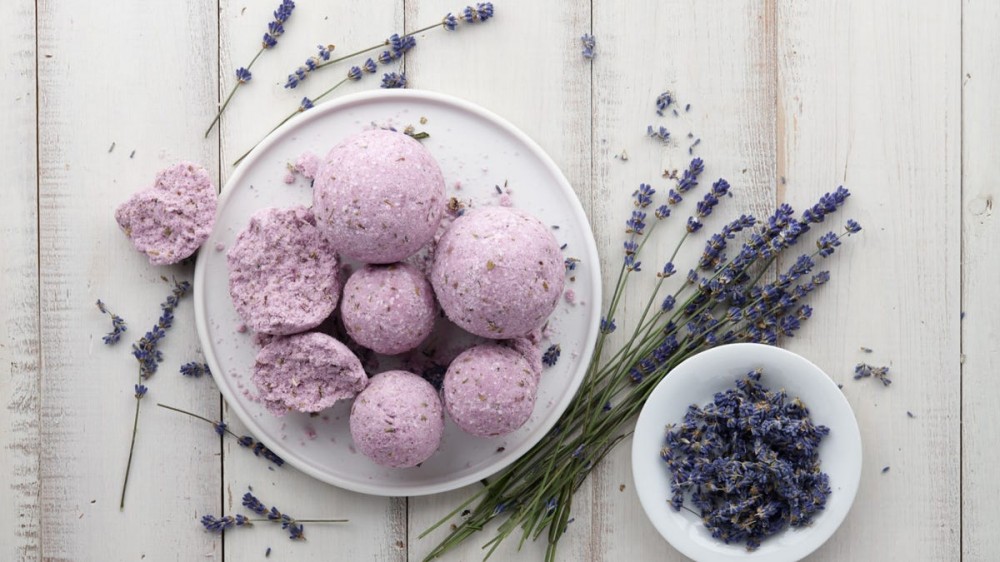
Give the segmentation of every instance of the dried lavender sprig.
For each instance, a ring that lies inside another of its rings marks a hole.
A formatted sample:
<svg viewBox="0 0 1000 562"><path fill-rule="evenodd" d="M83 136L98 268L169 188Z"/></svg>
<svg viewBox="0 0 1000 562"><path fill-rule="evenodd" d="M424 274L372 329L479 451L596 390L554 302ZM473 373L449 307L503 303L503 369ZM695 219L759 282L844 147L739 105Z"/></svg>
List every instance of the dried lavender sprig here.
<svg viewBox="0 0 1000 562"><path fill-rule="evenodd" d="M174 286L171 293L161 305L161 315L156 325L132 346L132 354L139 363L138 379L134 387L135 408L132 433L120 502L120 510L124 509L125 495L130 474L131 462L133 457L141 400L146 394L149 388L142 383L151 377L156 371L163 358L158 346L168 330L173 324L174 317L173 312L182 298L190 292L192 286L186 281L178 282L174 279Z"/></svg>
<svg viewBox="0 0 1000 562"><path fill-rule="evenodd" d="M721 336L715 333L731 321L717 322L708 313L699 313L700 321L687 323L694 331L675 343L660 366L652 365L651 375L640 379L632 385L620 408L606 401L596 415L604 416L591 433L577 433L580 421L593 415L586 406L580 408L580 401L594 395L593 385L615 384L621 380L610 376L594 377L590 372L585 380L586 392L582 392L551 434L531 451L458 509L486 496L467 518L427 558L436 557L482 528L487 523L503 513L506 518L496 537L486 545L495 547L518 526L524 526L525 537L532 534L537 538L546 527L550 531L546 559L552 560L559 539L566 530L573 492L584 480L589 472L625 435L614 433L636 415L643 402L657 382L677 364L692 354L723 341L760 341L771 328L762 330L742 318L743 328L731 329ZM742 283L743 271L757 259L766 259L788 247L803 229L796 227L784 235L779 226L775 241L751 245L752 252L733 259L733 265L721 268L717 275L726 277L728 284ZM761 313L769 326L779 326L789 334L798 329L799 321L787 322L788 316L778 319L777 315L811 290L795 288L794 292ZM693 283L700 291L711 290L716 295L723 286L718 280L701 279L695 274ZM775 299L784 289L776 287L767 292L755 290L755 299ZM822 284L830 276L823 272L807 285ZM564 444L565 436L576 434L574 440ZM812 313L803 307L802 321ZM838 191L840 202L849 194ZM580 446L590 442L591 449Z"/></svg>
<svg viewBox="0 0 1000 562"><path fill-rule="evenodd" d="M193 378L199 378L203 375L211 375L210 367L205 363L193 362L189 362L180 367L179 371L182 375Z"/></svg>
<svg viewBox="0 0 1000 562"><path fill-rule="evenodd" d="M273 506L269 509L251 492L246 492L242 499L242 505L254 513L264 517L259 519L250 519L250 521L268 521L280 524L281 528L289 532L289 538L293 540L305 540L303 523L339 523L348 522L348 519L296 519L282 512Z"/></svg>
<svg viewBox="0 0 1000 562"><path fill-rule="evenodd" d="M122 334L127 331L127 326L125 320L110 310L102 300L98 299L96 305L101 313L110 315L112 322L112 331L107 334L102 338L105 345L112 345L119 342Z"/></svg>
<svg viewBox="0 0 1000 562"><path fill-rule="evenodd" d="M297 87L299 83L305 80L311 72L317 70L322 62L330 60L331 53L336 47L331 44L329 45L317 45L317 54L309 57L304 64L293 71L289 76L284 87L287 89L293 89Z"/></svg>
<svg viewBox="0 0 1000 562"><path fill-rule="evenodd" d="M237 81L227 96L210 125L205 132L204 137L208 136L229 104L238 88L251 80L252 76L250 69L264 51L272 48L277 45L277 40L284 32L284 24L290 17L295 7L294 0L283 0L273 14L273 20L268 23L268 28L263 37L261 47L249 63L244 67L237 68L235 72Z"/></svg>
<svg viewBox="0 0 1000 562"><path fill-rule="evenodd" d="M442 26L447 31L455 31L459 28L460 19L468 24L485 22L495 16L492 2L478 3L475 7L469 6L464 9L462 18L457 17L451 13L446 14L440 22L409 32L406 36L413 36ZM384 41L377 44L328 61L318 65L317 70L354 57L374 51L385 47L394 45L392 38L399 35L394 35Z"/></svg>
<svg viewBox="0 0 1000 562"><path fill-rule="evenodd" d="M157 406L165 409L184 414L191 417L201 420L212 425L215 431L220 437L228 434L237 439L238 444L242 447L253 451L256 456L265 458L278 466L282 466L285 462L282 458L249 435L240 436L233 432L228 428L228 424L221 420L215 421L203 416L171 406L157 402Z"/></svg>

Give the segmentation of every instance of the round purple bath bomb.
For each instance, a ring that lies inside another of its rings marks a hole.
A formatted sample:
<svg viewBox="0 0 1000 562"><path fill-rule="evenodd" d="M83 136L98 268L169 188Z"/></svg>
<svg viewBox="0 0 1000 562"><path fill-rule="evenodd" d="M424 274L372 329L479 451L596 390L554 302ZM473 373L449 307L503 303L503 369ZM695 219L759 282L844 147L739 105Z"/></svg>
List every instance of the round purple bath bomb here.
<svg viewBox="0 0 1000 562"><path fill-rule="evenodd" d="M158 173L153 187L138 192L117 208L115 214L116 220L136 249L146 254L151 264L158 265L173 264L191 256L207 239L213 227L217 204L217 192L208 172L202 167L192 163L182 162Z"/></svg>
<svg viewBox="0 0 1000 562"><path fill-rule="evenodd" d="M390 265L367 265L355 272L345 284L340 310L342 319L348 333L357 343L378 353L390 355L399 354L417 347L433 330L437 311L432 288L422 273L410 264L398 263Z"/></svg>
<svg viewBox="0 0 1000 562"><path fill-rule="evenodd" d="M529 418L534 408L539 377L523 354L514 349L496 344L483 344L468 349L457 357L448 368L443 381L442 390L444 406L452 420L463 430L476 436L489 437L507 434L521 427Z"/></svg>
<svg viewBox="0 0 1000 562"><path fill-rule="evenodd" d="M429 458L439 447L444 427L442 406L434 387L421 377L410 372L397 370L384 372L371 378L367 387L353 402L350 418L350 430L356 448L378 465L401 468L413 467Z"/></svg>
<svg viewBox="0 0 1000 562"><path fill-rule="evenodd" d="M436 249L430 278L438 301L449 319L467 331L485 338L502 339L522 337L542 325L555 308L561 296L565 280L565 265L558 243L548 227L531 215L521 210L503 207L487 207L472 210L457 219L442 237Z"/></svg>
<svg viewBox="0 0 1000 562"><path fill-rule="evenodd" d="M402 133L377 129L362 132L342 142L331 150L317 172L314 184L314 209L318 224L339 252L346 256L363 262L384 264L398 262L415 253L432 239L444 211L445 201L445 187L442 173L437 163L421 143Z"/></svg>
<svg viewBox="0 0 1000 562"><path fill-rule="evenodd" d="M368 378L358 358L343 344L332 337L318 332L311 332L284 337L277 337L258 352L253 374L253 379L262 401L269 411L278 416L282 416L290 410L305 412L317 412L330 407L339 400L353 398L367 386Z"/></svg>
<svg viewBox="0 0 1000 562"><path fill-rule="evenodd" d="M337 275L338 260L334 250L316 228L313 214L302 206L284 209L270 208L260 210L251 217L249 224L237 237L227 255L230 274L229 289L236 310L246 325L255 331L275 335L286 335L301 332L317 326L333 312L339 297L340 286Z"/></svg>

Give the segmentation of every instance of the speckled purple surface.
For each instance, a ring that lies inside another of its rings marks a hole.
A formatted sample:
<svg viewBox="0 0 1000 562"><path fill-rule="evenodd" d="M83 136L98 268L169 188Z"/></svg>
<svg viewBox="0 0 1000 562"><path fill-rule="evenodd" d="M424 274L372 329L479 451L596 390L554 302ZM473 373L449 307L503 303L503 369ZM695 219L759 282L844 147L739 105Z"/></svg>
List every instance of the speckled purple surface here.
<svg viewBox="0 0 1000 562"><path fill-rule="evenodd" d="M330 407L339 400L353 398L366 387L368 378L356 356L343 344L332 337L318 332L312 332L284 337L277 337L258 352L252 379L258 390L260 399L271 413L280 416L291 410L303 412L317 412Z"/></svg>
<svg viewBox="0 0 1000 562"><path fill-rule="evenodd" d="M116 220L136 249L146 254L151 264L158 265L174 264L192 255L207 239L214 225L217 202L217 191L207 171L197 164L181 162L158 173L153 186L138 192L117 208L115 214Z"/></svg>
<svg viewBox="0 0 1000 562"><path fill-rule="evenodd" d="M431 286L422 273L412 265L399 263L388 265L367 265L353 273L345 285L340 310L344 325L349 335L359 344L379 353L390 355L399 354L417 347L433 331L437 308Z"/></svg>
<svg viewBox="0 0 1000 562"><path fill-rule="evenodd" d="M445 196L443 175L437 162L419 142L402 133L376 129L363 132L349 138L332 149L317 171L314 186L314 209L319 225L340 253L366 263L394 263L409 257L432 239L443 212Z"/></svg>
<svg viewBox="0 0 1000 562"><path fill-rule="evenodd" d="M356 448L376 464L398 468L413 467L428 459L439 447L444 428L443 411L440 400L432 385L418 375L405 371L387 371L371 378L367 387L355 400L351 408L350 430Z"/></svg>
<svg viewBox="0 0 1000 562"><path fill-rule="evenodd" d="M340 285L337 275L338 259L332 248L316 228L313 214L302 206L283 209L273 208L262 209L252 216L248 225L237 237L227 255L229 270L229 288L234 307L245 323L256 332L278 335L298 333L317 326L333 312L339 297Z"/></svg>
<svg viewBox="0 0 1000 562"><path fill-rule="evenodd" d="M442 395L445 408L451 418L461 429L476 436L487 437L507 434L519 428L528 420L534 408L539 376L527 359L518 350L498 344L483 344L468 349L457 357L448 368L442 386Z"/></svg>
<svg viewBox="0 0 1000 562"><path fill-rule="evenodd" d="M565 282L564 260L558 243L548 227L531 215L521 210L503 207L484 207L470 210L456 220L440 240L436 249L430 277L437 299L448 318L469 332L489 339L504 339L522 337L542 325L557 305Z"/></svg>

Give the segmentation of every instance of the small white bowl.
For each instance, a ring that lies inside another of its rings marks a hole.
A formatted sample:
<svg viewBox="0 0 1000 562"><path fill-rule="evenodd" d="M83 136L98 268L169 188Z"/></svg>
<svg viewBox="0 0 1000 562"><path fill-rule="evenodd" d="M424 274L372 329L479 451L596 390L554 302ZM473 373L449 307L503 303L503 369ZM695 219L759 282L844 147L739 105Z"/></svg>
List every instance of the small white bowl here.
<svg viewBox="0 0 1000 562"><path fill-rule="evenodd" d="M721 346L701 353L682 362L657 385L641 411L634 432L632 448L633 476L641 504L649 519L664 538L681 553L699 562L720 561L790 562L800 560L821 546L836 530L847 515L858 489L862 462L862 447L860 433L852 409L839 388L821 369L801 356L786 350L766 345L743 343ZM726 544L712 537L698 516L686 510L674 511L669 504L671 474L660 454L667 424L680 422L690 404L708 404L716 393L734 387L735 380L758 368L763 370L762 384L772 390L785 389L790 397L800 397L808 408L814 423L830 427L830 434L822 440L819 451L822 470L829 475L832 492L823 511L819 512L808 527L785 530L764 540L758 550L748 551L743 543Z"/></svg>

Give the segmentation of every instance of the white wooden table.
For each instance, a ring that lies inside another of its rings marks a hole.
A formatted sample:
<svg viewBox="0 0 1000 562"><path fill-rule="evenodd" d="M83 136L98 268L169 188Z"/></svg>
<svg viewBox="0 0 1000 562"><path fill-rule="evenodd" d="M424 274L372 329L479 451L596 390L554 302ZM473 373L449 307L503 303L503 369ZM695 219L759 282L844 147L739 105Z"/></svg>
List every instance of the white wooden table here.
<svg viewBox="0 0 1000 562"><path fill-rule="evenodd" d="M834 282L812 299L817 314L787 346L811 358L842 383L863 430L865 465L858 497L846 522L814 560L994 560L1000 557L1000 483L994 465L1000 431L999 228L992 204L998 185L1000 4L992 0L801 1L777 0L535 2L528 0L496 0L496 18L476 29L426 32L405 63L411 87L445 92L477 102L514 122L542 145L564 170L589 213L609 275L619 253L627 196L641 180L665 188L660 172L687 159L684 146L670 152L642 137L658 93L668 88L692 108L674 133L697 132L710 177L726 176L736 188L728 214L745 207L761 215L785 200L799 208L841 183L854 191L846 213L866 228L832 260ZM293 93L281 88L285 76L321 43L335 43L342 54L434 22L463 5L441 0L301 1L276 49L259 59L253 82L238 94L222 121L220 134L201 137L237 67L253 56L276 0L89 1L5 0L0 5L0 161L5 179L0 198L0 560L257 560L270 546L275 560L419 560L434 544L415 537L470 491L410 499L367 497L319 483L288 467L275 471L201 424L152 407L143 409L127 509L119 512L118 498L132 418L134 362L125 347L154 321L166 288L159 275L191 278L191 267L155 268L131 249L112 219L112 209L169 163L190 158L218 171L221 186L232 171L231 163L305 95L315 95L340 77L340 69L317 74ZM621 446L578 492L574 522L560 550L562 560L680 560L645 520L632 487L627 446ZM179 364L201 357L189 299L164 344L166 359L149 392L157 399L229 421L240 431L210 380L187 380L176 374ZM350 525L310 528L307 543L291 543L278 528L240 529L221 538L201 531L198 516L233 511L248 484L265 500L300 516L349 516ZM127 342L108 350L99 341L109 322L93 306L102 297L131 322ZM850 380L859 360L892 365L892 387ZM595 33L598 54L591 64L580 56L579 34ZM477 560L485 534L451 555L451 560ZM543 544L531 544L521 558L539 559ZM376 87L370 80L342 88L341 93ZM496 559L518 557L508 544Z"/></svg>

